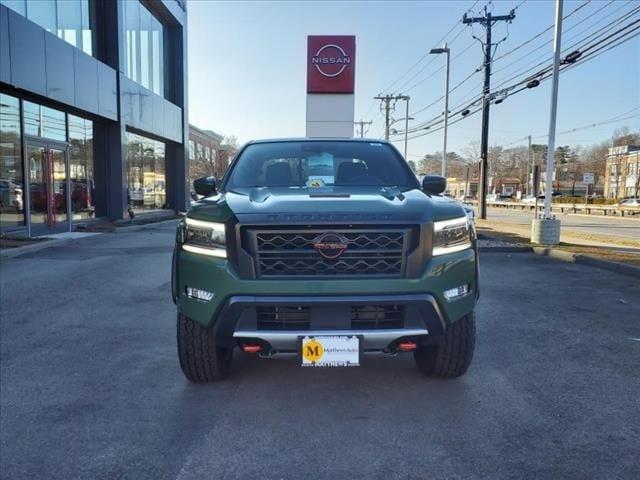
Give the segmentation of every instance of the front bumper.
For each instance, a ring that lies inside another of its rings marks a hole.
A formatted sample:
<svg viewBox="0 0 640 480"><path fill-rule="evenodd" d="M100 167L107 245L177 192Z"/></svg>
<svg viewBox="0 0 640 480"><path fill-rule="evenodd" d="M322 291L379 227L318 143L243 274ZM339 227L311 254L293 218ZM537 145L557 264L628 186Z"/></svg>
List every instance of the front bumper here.
<svg viewBox="0 0 640 480"><path fill-rule="evenodd" d="M423 313L406 315L405 327L410 326L422 331L411 333L419 335L435 335L444 331L446 327L472 311L477 297L477 252L471 248L463 251L431 258L425 265L422 274L416 278L362 278L331 280L295 279L241 279L227 260L204 256L177 249L174 256L173 281L174 298L180 313L205 326L212 326L217 330L219 339L248 338L253 329L242 320L243 312L260 304L282 305L285 301L292 305L308 304L319 305L339 304L352 305L362 301L378 304L386 300L394 301ZM186 286L198 288L215 294L212 300L207 303L186 297ZM469 284L469 294L452 301L446 301L443 292L463 284ZM288 334L271 334L273 341L283 342L290 347L293 336L297 339L298 332ZM419 305L426 305L437 313L438 329L427 318ZM367 336L377 345L375 338L383 338L381 332ZM330 327L325 324L320 330L325 334ZM421 318L423 323L409 323ZM379 342L386 342L386 337Z"/></svg>
<svg viewBox="0 0 640 480"><path fill-rule="evenodd" d="M425 294L411 294L413 295L339 296L267 296L263 297L247 296L234 296L226 301L213 327L219 342L232 344L231 340L241 343L261 343L264 347L263 352L297 352L299 338L306 335L357 335L362 337L362 347L364 351L378 351L393 350L393 345L401 339L409 338L425 343L428 335L436 336L444 334L445 326L444 319L434 298ZM402 326L398 328L371 329L365 328L350 328L349 309L360 306L372 305L384 306L402 306L405 318ZM256 311L262 307L296 307L303 304L309 308L310 323L308 329L276 330L259 329Z"/></svg>

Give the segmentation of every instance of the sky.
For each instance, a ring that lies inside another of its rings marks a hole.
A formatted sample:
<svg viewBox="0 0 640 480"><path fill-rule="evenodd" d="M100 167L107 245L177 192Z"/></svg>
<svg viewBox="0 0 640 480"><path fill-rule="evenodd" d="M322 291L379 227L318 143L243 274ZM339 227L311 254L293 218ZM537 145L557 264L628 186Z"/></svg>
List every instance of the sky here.
<svg viewBox="0 0 640 480"><path fill-rule="evenodd" d="M485 35L481 27L470 28L461 24L461 16L473 6L471 13L479 14L485 1L420 1L338 2L283 1L227 2L192 0L188 2L189 121L198 127L237 137L240 143L257 138L305 136L306 69L306 35L356 35L355 120L374 121L366 136L379 139L384 133L384 118L373 97L383 92L410 95L409 109L416 125L442 115L444 108L442 100L421 112L417 112L443 95L445 82L444 69L445 55L426 55L447 34L451 56L450 87L473 75L450 94L450 111L481 92L483 73L473 73L482 63L482 46L471 37ZM557 121L557 145L587 145L610 139L614 129L625 126L640 131L640 35L560 74ZM493 31L494 41L506 39L497 46L493 64L492 87L541 62L550 63L553 55L553 27L525 46L499 59L504 54L554 24L555 2L546 0L495 0L487 6L494 16L506 14L518 5L512 24L497 24ZM546 143L549 121L551 82L546 80L538 88L524 90L491 107L490 145L526 145L525 136L533 135L533 143ZM638 6L634 0L564 1L564 15L577 10L563 22L563 49L570 51L594 38L596 32ZM462 152L469 143L480 139L481 114L477 113L449 127L448 151ZM409 140L408 159L415 159L442 149L443 131L420 131L429 134ZM602 31L596 41L640 17L639 11L611 31ZM615 122L573 132L564 132L617 118ZM404 118L405 105L399 102L393 119ZM402 150L405 137L396 137L393 142ZM402 121L393 126L401 129Z"/></svg>

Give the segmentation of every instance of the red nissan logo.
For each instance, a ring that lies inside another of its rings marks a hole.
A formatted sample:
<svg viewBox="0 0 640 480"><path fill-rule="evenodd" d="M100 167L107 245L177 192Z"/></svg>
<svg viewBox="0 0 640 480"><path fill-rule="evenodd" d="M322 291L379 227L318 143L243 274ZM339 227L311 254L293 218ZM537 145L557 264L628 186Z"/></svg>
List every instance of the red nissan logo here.
<svg viewBox="0 0 640 480"><path fill-rule="evenodd" d="M351 59L344 50L344 49L337 45L333 44L327 44L321 47L320 47L316 54L311 58L311 62L320 74L326 77L338 77L351 63Z"/></svg>
<svg viewBox="0 0 640 480"><path fill-rule="evenodd" d="M341 235L329 232L330 233L324 233L313 240L313 244L316 250L323 258L332 260L338 258L348 247L348 239Z"/></svg>

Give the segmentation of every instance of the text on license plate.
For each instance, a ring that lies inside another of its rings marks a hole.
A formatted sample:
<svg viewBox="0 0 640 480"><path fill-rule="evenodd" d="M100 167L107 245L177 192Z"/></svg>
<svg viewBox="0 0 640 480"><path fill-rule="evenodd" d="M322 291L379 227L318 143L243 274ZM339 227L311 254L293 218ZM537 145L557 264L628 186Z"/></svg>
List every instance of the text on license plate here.
<svg viewBox="0 0 640 480"><path fill-rule="evenodd" d="M328 335L326 336L305 336L301 338L301 350L302 366L331 367L356 366L360 366L360 338L357 336L341 335Z"/></svg>

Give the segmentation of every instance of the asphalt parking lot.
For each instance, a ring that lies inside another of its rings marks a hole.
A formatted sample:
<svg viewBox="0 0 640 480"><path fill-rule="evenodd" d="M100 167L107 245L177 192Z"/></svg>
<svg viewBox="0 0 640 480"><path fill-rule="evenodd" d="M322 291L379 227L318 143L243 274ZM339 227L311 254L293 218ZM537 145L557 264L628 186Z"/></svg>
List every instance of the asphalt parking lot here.
<svg viewBox="0 0 640 480"><path fill-rule="evenodd" d="M175 309L170 297L169 277L173 224L164 222L136 231L101 235L4 261L0 265L0 475L3 479L42 478L51 479L362 478L637 478L640 467L640 290L637 279L581 265L568 264L527 253L481 253L482 296L477 309L477 354L466 376L454 381L428 380L417 372L411 356L369 357L361 368L316 370L299 368L294 360L260 360L237 352L231 380L209 385L190 385L179 371L175 343Z"/></svg>

